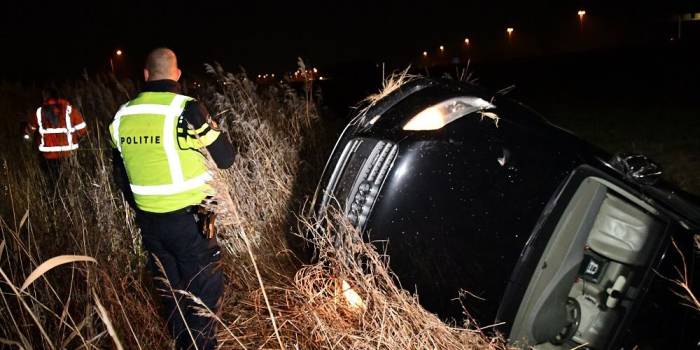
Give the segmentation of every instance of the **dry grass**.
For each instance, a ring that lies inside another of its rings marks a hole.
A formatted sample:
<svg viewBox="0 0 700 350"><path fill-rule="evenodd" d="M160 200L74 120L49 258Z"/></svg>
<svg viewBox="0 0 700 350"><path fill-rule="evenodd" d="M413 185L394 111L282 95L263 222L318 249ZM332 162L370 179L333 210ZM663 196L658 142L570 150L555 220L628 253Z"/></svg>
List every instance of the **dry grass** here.
<svg viewBox="0 0 700 350"><path fill-rule="evenodd" d="M418 78L419 76L409 73L410 66L405 69L405 70L393 73L386 77L382 83L382 87L377 93L369 95L361 103L362 107L354 120L355 121L359 120L360 124L364 123L370 118L375 116L367 116L367 112L382 99L386 97L404 85Z"/></svg>
<svg viewBox="0 0 700 350"><path fill-rule="evenodd" d="M383 82L382 87L380 91L367 97L364 101L368 104L367 108L371 107L379 101L407 83L417 78L417 75L409 74L410 66L404 70L397 73L393 73L388 76Z"/></svg>
<svg viewBox="0 0 700 350"><path fill-rule="evenodd" d="M690 277L686 260L686 257L678 246L679 245L672 239L672 244L676 253L679 254L681 261L680 266L676 266L675 269L677 276L676 278L669 278L664 276L660 276L670 282L676 289L672 291L680 300L682 305L686 306L700 313L700 300L696 296L691 285L692 280ZM697 240L697 234L694 239Z"/></svg>
<svg viewBox="0 0 700 350"><path fill-rule="evenodd" d="M315 221L303 213L304 198L312 193L325 154L319 151L321 142L315 98L308 83L301 92L284 85L261 89L242 74L228 74L218 67L208 67L214 81L202 94L212 112L221 118L240 154L231 169L217 173L215 183L220 195L216 208L222 218L220 243L226 250L221 264L227 278L222 310L215 315L191 295L201 312L215 318L219 325L219 338L223 348L376 349L435 349L500 348L504 345L475 329L450 327L420 307L416 297L397 287L383 257L338 216ZM120 84L109 78L91 78L62 87L86 117L91 131L76 159L64 164L60 187L55 191L48 191L29 147L18 142L7 147L14 151L2 154L2 203L0 225L0 290L0 343L21 348L99 348L164 349L173 345L157 312L157 305L145 267L144 255L130 209L110 181L111 168L105 130L113 112L135 90L130 83ZM307 264L295 254L302 238L316 253L314 263ZM49 260L59 255L79 255L94 258L98 264L65 261ZM348 284L362 299L364 307L353 306L344 295ZM28 281L24 290L16 287L22 281ZM338 238L345 243L340 247L332 243ZM171 290L173 296L184 292Z"/></svg>
<svg viewBox="0 0 700 350"><path fill-rule="evenodd" d="M437 317L425 311L414 296L397 287L386 267L386 262L371 244L362 242L359 233L341 218L336 216L320 222L304 222L301 226L318 251L317 263L302 267L288 285L272 289L272 300L276 302L273 306L279 322L283 324L282 331L286 344L299 345L303 348L367 349L441 349L499 348L503 345L496 341L489 341L477 331L450 327L441 322ZM361 303L347 298L343 293L343 281L362 299ZM339 240L344 243L339 246L333 243Z"/></svg>

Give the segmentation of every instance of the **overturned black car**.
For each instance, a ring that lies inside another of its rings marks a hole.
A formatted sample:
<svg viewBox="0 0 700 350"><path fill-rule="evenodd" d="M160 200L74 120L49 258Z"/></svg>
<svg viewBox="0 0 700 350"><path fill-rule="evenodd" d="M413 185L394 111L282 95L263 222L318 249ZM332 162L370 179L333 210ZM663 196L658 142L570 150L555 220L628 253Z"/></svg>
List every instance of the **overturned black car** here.
<svg viewBox="0 0 700 350"><path fill-rule="evenodd" d="M355 117L344 130L324 170L317 195L316 209L320 212L335 204L369 240L386 241L390 264L405 289L418 292L422 305L446 319L474 318L482 325L490 325L517 346L539 349L568 349L581 346L596 349L629 348L696 348L700 339L699 313L684 305L667 277L678 277L676 269L684 264L674 242L684 256L689 279L697 274L692 235L700 232L700 208L697 199L660 180L659 166L642 156L609 155L544 120L541 116L520 104L502 96L495 97L468 83L420 78L403 85ZM467 310L461 307L459 294Z"/></svg>

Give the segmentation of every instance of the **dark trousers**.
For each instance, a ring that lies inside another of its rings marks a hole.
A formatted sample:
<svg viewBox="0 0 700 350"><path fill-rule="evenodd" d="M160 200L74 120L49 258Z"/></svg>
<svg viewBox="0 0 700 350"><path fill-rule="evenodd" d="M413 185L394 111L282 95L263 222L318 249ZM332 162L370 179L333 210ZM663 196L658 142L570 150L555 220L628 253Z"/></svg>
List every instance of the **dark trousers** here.
<svg viewBox="0 0 700 350"><path fill-rule="evenodd" d="M53 192L55 189L60 177L61 171L61 165L64 160L60 158L54 159L50 159L40 156L40 160L39 162L41 171L44 175L47 182L47 188Z"/></svg>
<svg viewBox="0 0 700 350"><path fill-rule="evenodd" d="M141 229L143 245L149 253L148 266L154 277L162 277L164 272L172 288L189 292L200 299L212 312L217 312L223 289L223 277L218 265L220 251L215 239L209 240L201 235L198 228L195 213L187 212L157 214L137 212L136 219ZM215 331L217 327L213 318L197 315L197 309L203 308L184 296L172 290L161 280L155 278L154 283L163 305L163 315L179 349L193 349L193 337L198 349L214 349L216 345ZM158 267L155 258L162 264L162 270Z"/></svg>

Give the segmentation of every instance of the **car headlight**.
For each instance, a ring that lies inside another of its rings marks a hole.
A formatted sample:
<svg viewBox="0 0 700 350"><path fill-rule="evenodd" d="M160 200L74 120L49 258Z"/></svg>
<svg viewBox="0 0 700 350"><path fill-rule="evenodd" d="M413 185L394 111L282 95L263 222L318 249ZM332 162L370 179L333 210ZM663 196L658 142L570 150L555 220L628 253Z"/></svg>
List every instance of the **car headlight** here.
<svg viewBox="0 0 700 350"><path fill-rule="evenodd" d="M478 97L457 97L446 100L427 108L414 116L403 126L403 130L436 130L441 128L453 121L471 113L496 107L492 104Z"/></svg>

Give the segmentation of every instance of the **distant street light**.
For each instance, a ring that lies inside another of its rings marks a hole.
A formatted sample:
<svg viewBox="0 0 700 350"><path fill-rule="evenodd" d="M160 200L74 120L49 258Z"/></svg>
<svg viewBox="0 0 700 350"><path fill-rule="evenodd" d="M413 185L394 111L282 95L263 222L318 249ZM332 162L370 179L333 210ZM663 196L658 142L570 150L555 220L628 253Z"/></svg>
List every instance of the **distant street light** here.
<svg viewBox="0 0 700 350"><path fill-rule="evenodd" d="M441 52L444 52L444 46L442 45L441 44L439 48Z"/></svg>
<svg viewBox="0 0 700 350"><path fill-rule="evenodd" d="M583 25L584 17L586 13L586 11L582 9L577 12L579 18L580 30L583 34Z"/></svg>
<svg viewBox="0 0 700 350"><path fill-rule="evenodd" d="M427 51L423 51L422 53L423 57L427 57L428 54Z"/></svg>
<svg viewBox="0 0 700 350"><path fill-rule="evenodd" d="M464 41L465 45L468 46L470 45L470 40L469 38L465 38Z"/></svg>
<svg viewBox="0 0 700 350"><path fill-rule="evenodd" d="M114 57L112 56L109 61L110 63L110 67L113 75L114 73L115 75L115 70ZM122 56L123 55L123 51L121 49L117 49L114 54L118 57L117 58Z"/></svg>
<svg viewBox="0 0 700 350"><path fill-rule="evenodd" d="M510 40L514 31L514 28L512 27L508 27L506 30L508 37L509 41Z"/></svg>

